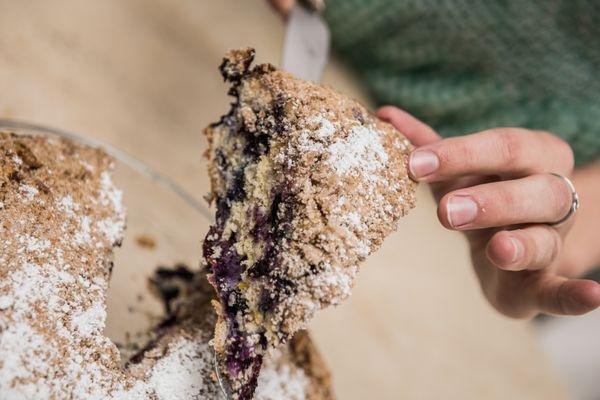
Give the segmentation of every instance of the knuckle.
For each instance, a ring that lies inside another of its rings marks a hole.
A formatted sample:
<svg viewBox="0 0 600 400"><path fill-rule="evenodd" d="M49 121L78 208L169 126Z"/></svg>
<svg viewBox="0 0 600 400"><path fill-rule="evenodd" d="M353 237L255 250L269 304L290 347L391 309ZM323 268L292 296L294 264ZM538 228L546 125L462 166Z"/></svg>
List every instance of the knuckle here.
<svg viewBox="0 0 600 400"><path fill-rule="evenodd" d="M574 169L575 161L573 149L571 147L567 142L558 136L548 132L542 132L547 137L554 148L557 156L556 157L560 171L558 172L566 172L570 173Z"/></svg>
<svg viewBox="0 0 600 400"><path fill-rule="evenodd" d="M520 240L524 247L524 251L522 265L525 268L530 268L535 266L540 251L538 243L532 235L532 234L525 229L518 236Z"/></svg>
<svg viewBox="0 0 600 400"><path fill-rule="evenodd" d="M566 282L567 281L563 281L560 285L552 290L549 290L549 294L550 298L548 300L550 307L560 314L568 314L569 308L566 300L567 296L565 296Z"/></svg>
<svg viewBox="0 0 600 400"><path fill-rule="evenodd" d="M470 165L474 157L472 150L468 145L461 140L447 140L444 146L439 146L437 153L440 164L440 168L452 170L464 164Z"/></svg>
<svg viewBox="0 0 600 400"><path fill-rule="evenodd" d="M558 232L554 229L549 227L547 228L550 232L550 250L549 255L548 264L550 264L557 260L561 251L562 247L562 241Z"/></svg>
<svg viewBox="0 0 600 400"><path fill-rule="evenodd" d="M530 254L530 259L529 266L538 269L542 269L551 266L559 257L562 247L562 239L556 230L548 226L542 225L535 227L533 227L529 234L530 238L529 250Z"/></svg>
<svg viewBox="0 0 600 400"><path fill-rule="evenodd" d="M491 131L494 136L496 149L503 162L508 165L519 165L524 162L522 140L522 135L516 129L503 128L505 129L496 129Z"/></svg>
<svg viewBox="0 0 600 400"><path fill-rule="evenodd" d="M571 204L572 198L571 191L563 179L546 173L547 186L549 192L547 197L551 203L553 217L558 220L566 215Z"/></svg>
<svg viewBox="0 0 600 400"><path fill-rule="evenodd" d="M494 194L490 196L493 202L497 203L499 210L509 210L507 211L515 210L521 206L521 202L518 198L518 195L512 191L506 188L502 188L497 190Z"/></svg>
<svg viewBox="0 0 600 400"><path fill-rule="evenodd" d="M563 147L565 148L563 152L564 152L564 167L563 165L564 170L570 173L574 170L575 166L575 159L573 150L570 145L563 141L561 141Z"/></svg>

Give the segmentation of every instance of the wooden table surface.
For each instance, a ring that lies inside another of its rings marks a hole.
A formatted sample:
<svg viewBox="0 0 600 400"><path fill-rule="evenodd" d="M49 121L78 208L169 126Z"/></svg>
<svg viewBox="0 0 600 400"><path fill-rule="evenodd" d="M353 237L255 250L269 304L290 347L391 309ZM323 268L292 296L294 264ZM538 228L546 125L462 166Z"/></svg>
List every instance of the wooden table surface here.
<svg viewBox="0 0 600 400"><path fill-rule="evenodd" d="M260 0L115 0L93 1L67 0L0 0L0 115L55 126L112 142L178 182L199 199L207 190L207 178L201 154L205 143L200 130L227 110L228 100L216 67L227 49L249 45L256 47L259 61L278 62L283 31L282 24ZM434 204L425 187L420 187L418 207L401 224L399 229L365 265L352 297L341 306L320 313L312 325L312 333L334 373L336 391L340 399L566 399L562 384L547 364L528 325L500 317L483 300L468 261L465 243L459 235L443 230L436 221ZM328 67L325 82L364 100L360 88L338 64ZM199 235L195 227L182 227L194 235Z"/></svg>

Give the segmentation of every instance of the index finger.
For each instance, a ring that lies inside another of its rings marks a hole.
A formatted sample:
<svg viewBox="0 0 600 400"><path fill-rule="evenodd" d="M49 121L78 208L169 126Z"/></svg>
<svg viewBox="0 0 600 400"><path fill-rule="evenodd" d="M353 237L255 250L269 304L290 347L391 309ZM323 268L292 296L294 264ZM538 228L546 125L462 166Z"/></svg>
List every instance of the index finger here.
<svg viewBox="0 0 600 400"><path fill-rule="evenodd" d="M498 175L512 178L521 177L537 173L553 172L569 175L573 168L573 153L569 146L558 137L546 132L517 128L498 128L464 136L446 139L425 145L415 150L411 155L409 163L411 173L415 179L431 182L442 181L459 177L473 175Z"/></svg>
<svg viewBox="0 0 600 400"><path fill-rule="evenodd" d="M383 106L377 112L377 116L381 119L391 124L406 137L414 146L423 146L440 140L441 138L430 126L416 118L407 112L396 107L392 106Z"/></svg>

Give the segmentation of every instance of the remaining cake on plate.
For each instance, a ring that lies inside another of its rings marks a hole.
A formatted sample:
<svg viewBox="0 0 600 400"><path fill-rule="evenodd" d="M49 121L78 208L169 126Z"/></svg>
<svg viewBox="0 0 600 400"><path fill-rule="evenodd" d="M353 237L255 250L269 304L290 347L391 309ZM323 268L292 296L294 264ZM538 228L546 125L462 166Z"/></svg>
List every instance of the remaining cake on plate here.
<svg viewBox="0 0 600 400"><path fill-rule="evenodd" d="M150 382L161 399L191 399L198 395L197 386L203 386L205 391L200 393L203 400L217 398L221 393L220 388L215 380L213 350L209 345L209 341L212 337L216 317L210 301L215 292L209 285L203 272L192 272L180 268L158 270L152 280L152 284L165 302L170 311L162 323L154 330L155 338L129 359L128 368L130 372L141 379L148 376L148 372L154 370ZM254 399L259 400L333 400L329 373L306 332L301 332L288 344L267 358L258 380L258 387Z"/></svg>
<svg viewBox="0 0 600 400"><path fill-rule="evenodd" d="M220 395L214 373L213 352L208 343L214 329L214 312L210 306L204 275L187 273L186 288L163 323L156 327L154 338L122 368L118 349L103 333L106 316L105 298L112 266L112 249L122 241L125 215L121 202L121 192L112 184L113 161L104 152L63 139L51 139L39 136L20 136L0 131L0 399L98 399L149 400L218 399ZM272 357L260 377L256 399L271 400L284 398L318 400L331 398L327 372L307 338L303 338Z"/></svg>
<svg viewBox="0 0 600 400"><path fill-rule="evenodd" d="M81 146L69 141L36 137L21 137L8 133L0 133L0 142L0 297L0 397L10 399L41 399L100 398L110 393L124 399L127 393L142 389L119 371L117 349L102 333L106 313L104 303L110 272L112 248L121 240L124 223L124 211L121 205L121 194L111 182L111 159L99 150Z"/></svg>
<svg viewBox="0 0 600 400"><path fill-rule="evenodd" d="M406 160L411 147L408 141L390 125L379 120L358 103L327 87L298 79L267 64L251 66L255 52L248 48L229 52L220 68L222 76L232 85L229 92L235 99L229 112L205 130L209 143L207 154L212 187L209 199L216 204L216 220L204 241L204 255L210 281L216 289L219 301L215 304L218 316L214 344L221 361L220 370L229 379L234 399L250 399L258 381L263 356L291 338L294 333L305 326L316 310L339 302L349 295L359 265L396 227L398 220L414 206L415 183L408 178Z"/></svg>

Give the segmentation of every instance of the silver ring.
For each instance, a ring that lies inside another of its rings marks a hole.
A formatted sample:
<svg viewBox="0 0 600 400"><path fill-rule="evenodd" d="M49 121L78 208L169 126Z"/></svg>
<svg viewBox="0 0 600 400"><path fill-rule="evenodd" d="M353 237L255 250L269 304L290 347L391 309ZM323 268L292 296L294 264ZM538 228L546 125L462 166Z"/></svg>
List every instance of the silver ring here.
<svg viewBox="0 0 600 400"><path fill-rule="evenodd" d="M572 200L571 205L567 213L564 217L559 220L555 222L547 223L551 226L556 226L561 224L568 220L577 210L579 208L580 202L579 197L576 190L574 185L570 179L560 174L556 173L549 173L552 175L560 178L566 182L571 191Z"/></svg>

